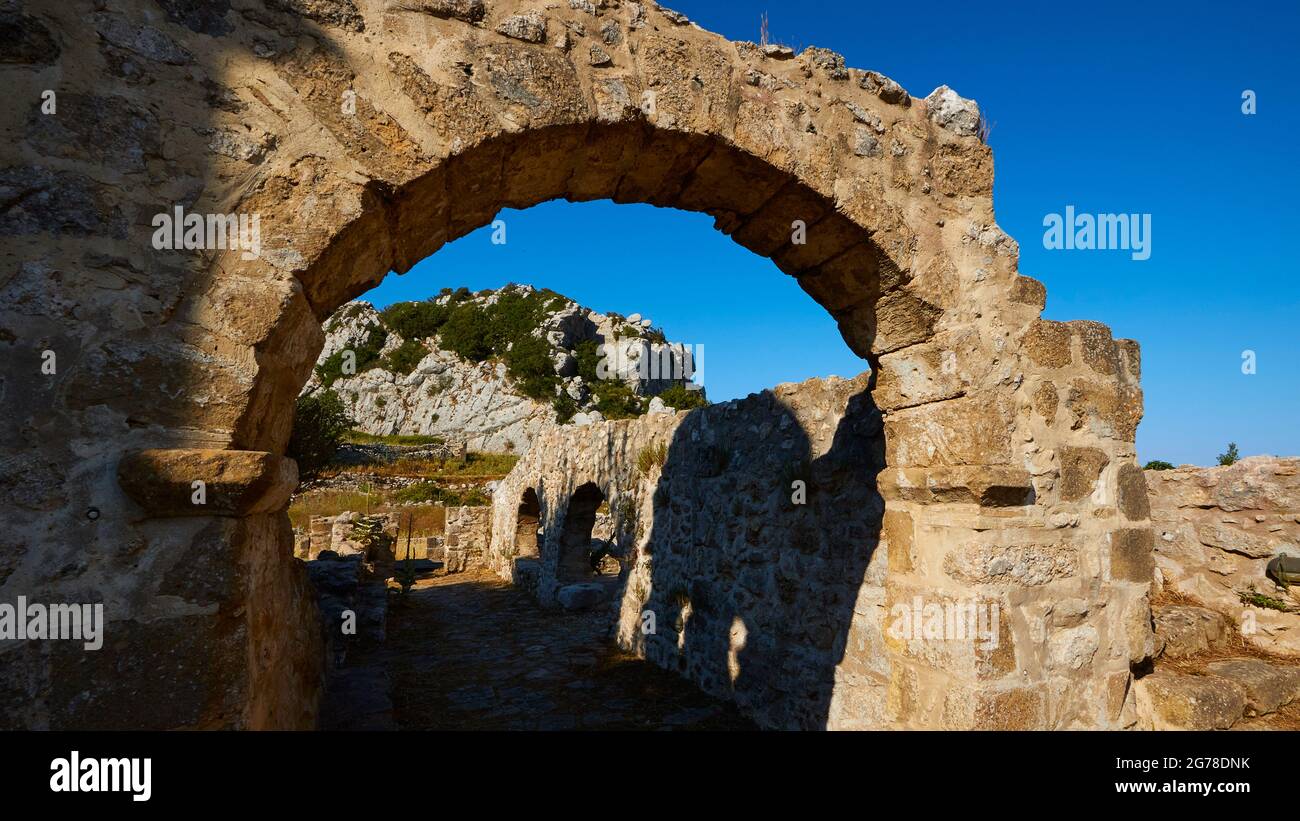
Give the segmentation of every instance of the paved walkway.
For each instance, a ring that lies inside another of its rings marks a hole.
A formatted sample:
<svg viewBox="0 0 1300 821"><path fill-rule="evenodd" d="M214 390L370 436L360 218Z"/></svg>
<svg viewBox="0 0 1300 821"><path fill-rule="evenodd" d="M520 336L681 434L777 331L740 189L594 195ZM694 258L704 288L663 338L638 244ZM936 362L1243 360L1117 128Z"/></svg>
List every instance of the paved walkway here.
<svg viewBox="0 0 1300 821"><path fill-rule="evenodd" d="M609 616L541 610L529 596L485 571L421 580L402 604L393 597L388 617L388 636L380 651L392 688L393 724L400 729L583 730L692 729L754 729L730 704L710 698L680 676L618 650L610 638Z"/></svg>

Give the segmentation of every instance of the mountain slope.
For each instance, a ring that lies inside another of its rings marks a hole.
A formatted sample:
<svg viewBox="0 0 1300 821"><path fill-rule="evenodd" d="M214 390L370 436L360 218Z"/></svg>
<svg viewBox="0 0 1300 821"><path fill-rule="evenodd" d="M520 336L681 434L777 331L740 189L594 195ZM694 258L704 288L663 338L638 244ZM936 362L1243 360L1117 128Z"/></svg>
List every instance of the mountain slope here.
<svg viewBox="0 0 1300 821"><path fill-rule="evenodd" d="M685 407L703 403L703 391L685 390L694 362L688 347L670 342L644 318L596 313L554 292L513 285L475 293L447 290L425 302L398 303L378 312L369 302L352 302L342 307L325 323L326 339L315 370L304 391L334 390L344 402L359 430L378 435L403 434L437 435L478 450L526 449L536 435L555 424L582 424L605 418L622 418L662 409L665 403L652 398L665 391L670 404Z"/></svg>

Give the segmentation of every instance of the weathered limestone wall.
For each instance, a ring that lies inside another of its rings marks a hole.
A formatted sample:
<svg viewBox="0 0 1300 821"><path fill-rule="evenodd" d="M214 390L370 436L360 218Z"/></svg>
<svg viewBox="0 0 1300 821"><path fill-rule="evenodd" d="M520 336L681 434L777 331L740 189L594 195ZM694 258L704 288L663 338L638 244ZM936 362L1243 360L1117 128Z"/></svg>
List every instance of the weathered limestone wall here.
<svg viewBox="0 0 1300 821"><path fill-rule="evenodd" d="M991 151L979 141L979 108L943 86L921 101L879 73L849 68L834 52L733 43L649 2L290 0L201 5L137 0L5 3L0 73L12 104L0 109L0 187L9 206L0 217L0 352L4 353L1 493L0 598L106 603L109 648L95 656L52 643L0 647L0 725L308 727L314 710L319 650L308 643L316 618L282 513L295 479L284 454L297 396L323 344L322 319L394 270L400 272L499 213L556 198L648 203L710 213L722 233L771 260L835 318L847 344L875 367L887 450L877 484L888 508L883 525L893 558L884 584L886 605L938 594L999 602L1009 635L994 659L962 646L891 645L887 715L905 726L1114 726L1123 722L1131 664L1148 654L1152 532L1131 442L1141 411L1137 347L1095 323L1042 321L1043 286L1017 273L1017 245L995 225ZM155 219L180 209L200 217L231 214L261 220L257 247L158 248ZM845 712L873 724L875 699ZM206 483L207 502L192 503L194 482ZM796 724L816 713L794 708L783 714Z"/></svg>
<svg viewBox="0 0 1300 821"><path fill-rule="evenodd" d="M594 482L610 505L614 538L625 567L619 592L618 643L691 679L716 696L733 699L760 725L785 728L960 727L972 724L946 687L963 672L1003 675L1043 693L1040 703L998 702L1014 712L981 716L981 726L1117 726L1133 722L1132 705L1126 709L1129 642L1149 642L1145 586L1128 602L1101 581L1102 570L1084 547L1077 513L1038 524L1037 531L1063 530L1075 540L1056 547L1041 532L1032 542L1014 528L1017 511L1035 500L1012 482L990 480L979 495L949 485L906 490L940 497L949 523L987 522L977 542L955 545L928 588L902 587L928 604L978 599L1000 607L999 628L983 642L890 635L900 594L895 587L930 556L913 531L905 530L875 488L885 466L887 420L874 405L865 374L853 380L810 380L697 411L557 430L537 442L495 492L490 562L504 576L535 588L542 605L556 605L566 516L575 490ZM520 558L515 539L519 502L530 487L539 497L543 535L539 558ZM1074 492L1092 495L1105 479L1070 471L1043 476L1043 486L1074 482ZM795 481L807 487L806 504L794 504ZM645 613L654 613L655 633L643 632ZM930 699L932 713L919 708L913 699ZM1087 469L1103 475L1106 464Z"/></svg>
<svg viewBox="0 0 1300 821"><path fill-rule="evenodd" d="M881 632L886 552L878 543L884 506L873 485L884 455L880 414L871 403L865 376L854 380L812 380L692 413L656 414L635 420L559 430L538 442L497 490L491 560L504 575L514 575L514 514L525 487L534 487L541 501L543 533L537 588L542 603L555 603L563 526L572 492L589 481L598 485L610 505L614 539L627 567L619 606L618 641L622 646L688 677L712 694L734 699L762 725L797 728L885 723L888 670ZM793 481L807 484L806 504L792 504ZM656 632L643 634L642 613L655 613Z"/></svg>
<svg viewBox="0 0 1300 821"><path fill-rule="evenodd" d="M1156 534L1155 561L1163 587L1191 597L1240 624L1249 616L1254 628L1242 632L1246 641L1272 653L1300 657L1300 595L1280 588L1265 573L1266 566L1276 555L1300 556L1300 458L1250 457L1226 467L1182 467L1173 470L1145 471ZM1240 594L1253 590L1297 608L1291 613L1243 604Z"/></svg>

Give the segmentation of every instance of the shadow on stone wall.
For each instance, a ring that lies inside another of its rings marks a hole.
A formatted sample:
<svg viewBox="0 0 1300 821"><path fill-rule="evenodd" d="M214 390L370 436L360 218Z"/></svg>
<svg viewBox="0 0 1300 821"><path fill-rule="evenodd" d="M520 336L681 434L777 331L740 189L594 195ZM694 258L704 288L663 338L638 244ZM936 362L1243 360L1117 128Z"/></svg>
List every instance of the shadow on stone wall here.
<svg viewBox="0 0 1300 821"><path fill-rule="evenodd" d="M827 727L838 667L848 652L866 651L865 665L880 670L882 691L888 669L879 642L868 648L853 627L877 624L874 611L855 617L855 607L874 608L872 595L860 596L864 585L878 589L883 601L884 555L874 562L885 505L876 488L876 477L885 464L882 417L867 388L851 396L837 424L839 406L815 401L800 413L771 391L694 412L676 429L653 496L653 528L642 550L649 550L650 588L642 610L655 613L656 632L635 637L650 660L684 675L715 696L731 699L762 726L791 729L819 729ZM799 481L807 488L805 504L793 502ZM637 596L635 573L629 582L633 601ZM807 392L790 395L795 402L809 398Z"/></svg>

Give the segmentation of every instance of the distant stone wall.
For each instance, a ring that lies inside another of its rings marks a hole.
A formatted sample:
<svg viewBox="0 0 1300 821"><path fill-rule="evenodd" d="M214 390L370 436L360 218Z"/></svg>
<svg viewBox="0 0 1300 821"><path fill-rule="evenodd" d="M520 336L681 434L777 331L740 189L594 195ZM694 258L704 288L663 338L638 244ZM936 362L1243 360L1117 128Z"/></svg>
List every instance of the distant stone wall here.
<svg viewBox="0 0 1300 821"><path fill-rule="evenodd" d="M447 506L443 535L422 536L411 539L413 558L441 561L445 572L454 573L484 563L491 532L491 508L484 506ZM350 511L334 516L312 516L308 528L295 537L295 556L307 561L315 560L323 550L331 550L343 557L363 553L368 561L400 560L405 557L406 543L401 527L399 513L372 514L384 524L385 530L394 540L392 546L381 555L376 555L351 538L352 525L361 514Z"/></svg>
<svg viewBox="0 0 1300 821"><path fill-rule="evenodd" d="M1300 656L1300 595L1283 590L1267 577L1265 568L1276 555L1300 556L1300 458L1249 457L1227 467L1185 467L1162 471L1145 471L1156 535L1155 560L1163 587L1192 597L1236 622L1253 621L1254 629L1242 630L1247 642L1279 654ZM1297 607L1297 612L1286 613L1243 603L1239 594L1253 590Z"/></svg>

